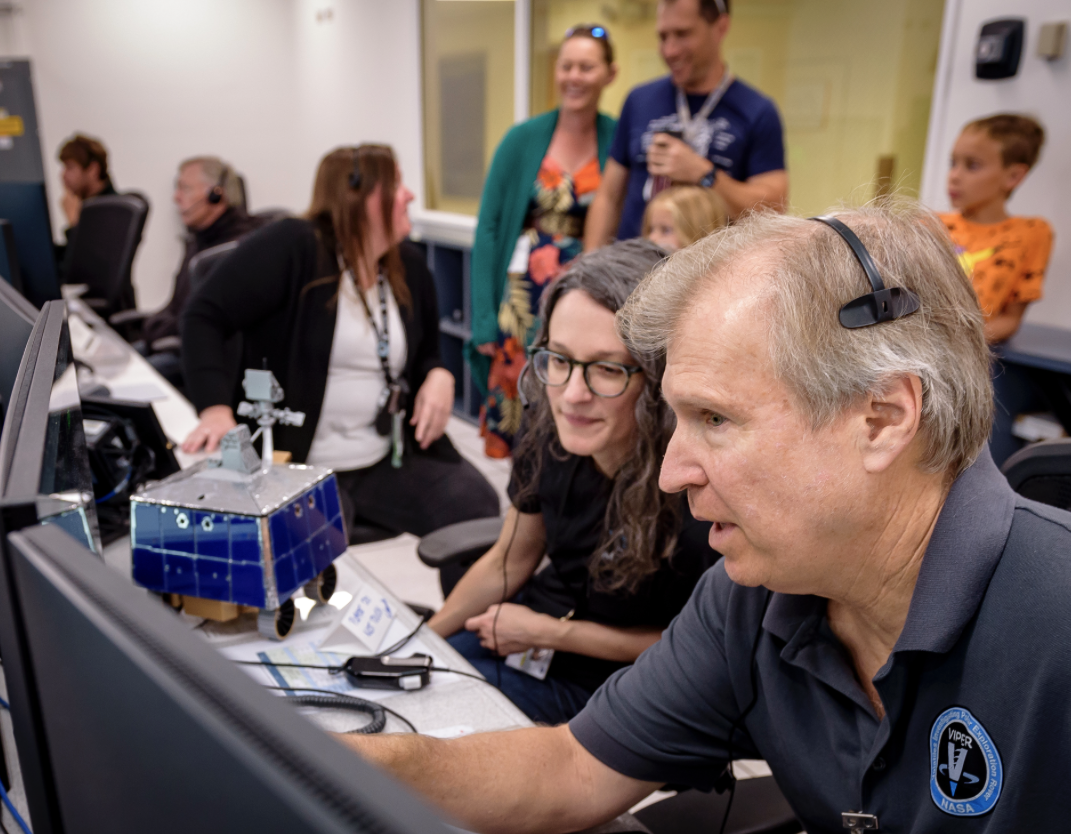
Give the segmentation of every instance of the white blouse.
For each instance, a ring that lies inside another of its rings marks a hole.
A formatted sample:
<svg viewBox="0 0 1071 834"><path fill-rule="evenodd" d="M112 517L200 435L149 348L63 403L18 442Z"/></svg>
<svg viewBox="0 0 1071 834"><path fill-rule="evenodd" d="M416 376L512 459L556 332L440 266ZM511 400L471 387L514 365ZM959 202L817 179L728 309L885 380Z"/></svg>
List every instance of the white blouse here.
<svg viewBox="0 0 1071 834"><path fill-rule="evenodd" d="M341 282L326 386L321 412L307 460L309 464L331 467L337 471L365 468L384 458L390 452L390 437L378 435L373 425L380 397L386 386L381 364L377 354L377 338L358 295L351 271L346 271ZM405 368L407 349L404 327L394 295L386 284L390 342L389 361L392 376L399 377ZM364 295L378 326L383 329L378 288L375 284Z"/></svg>

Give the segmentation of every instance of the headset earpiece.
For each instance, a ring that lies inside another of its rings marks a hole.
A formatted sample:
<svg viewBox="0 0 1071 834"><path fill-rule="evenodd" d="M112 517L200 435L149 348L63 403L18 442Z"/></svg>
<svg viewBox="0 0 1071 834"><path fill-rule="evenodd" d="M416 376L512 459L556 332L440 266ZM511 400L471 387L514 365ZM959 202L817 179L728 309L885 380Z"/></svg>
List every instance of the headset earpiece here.
<svg viewBox="0 0 1071 834"><path fill-rule="evenodd" d="M207 197L207 202L212 205L217 205L222 202L224 196L227 179L230 172L228 166L224 164L217 184L212 188Z"/></svg>
<svg viewBox="0 0 1071 834"><path fill-rule="evenodd" d="M886 288L879 271L870 254L861 241L850 228L837 218L830 216L817 216L809 219L823 223L835 231L847 242L864 271L872 287L873 291L844 304L839 313L840 324L847 329L860 328L898 319L916 312L920 307L920 299L912 290L901 287Z"/></svg>

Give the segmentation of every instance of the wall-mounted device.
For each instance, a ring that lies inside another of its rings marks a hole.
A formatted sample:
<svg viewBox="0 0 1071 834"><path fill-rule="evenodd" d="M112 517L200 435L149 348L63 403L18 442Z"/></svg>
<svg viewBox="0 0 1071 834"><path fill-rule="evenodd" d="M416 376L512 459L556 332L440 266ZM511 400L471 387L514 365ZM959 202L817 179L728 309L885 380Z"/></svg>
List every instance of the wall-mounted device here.
<svg viewBox="0 0 1071 834"><path fill-rule="evenodd" d="M1025 34L1025 20L1021 18L1007 18L987 22L981 28L976 49L975 76L980 79L1001 79L1015 76L1019 66Z"/></svg>
<svg viewBox="0 0 1071 834"><path fill-rule="evenodd" d="M1067 38L1068 22L1064 21L1045 23L1040 27L1037 51L1038 56L1050 61L1058 60L1064 53Z"/></svg>

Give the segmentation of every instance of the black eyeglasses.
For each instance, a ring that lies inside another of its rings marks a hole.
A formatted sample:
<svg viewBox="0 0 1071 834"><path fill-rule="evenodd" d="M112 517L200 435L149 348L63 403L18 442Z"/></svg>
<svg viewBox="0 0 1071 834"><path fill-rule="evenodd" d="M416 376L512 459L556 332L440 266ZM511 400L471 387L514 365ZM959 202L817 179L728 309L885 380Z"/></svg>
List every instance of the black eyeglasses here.
<svg viewBox="0 0 1071 834"><path fill-rule="evenodd" d="M582 24L569 28L565 33L563 41L578 35L588 36L595 39L609 40L609 34L605 28L596 24Z"/></svg>
<svg viewBox="0 0 1071 834"><path fill-rule="evenodd" d="M633 375L642 371L642 367L603 360L582 362L545 348L529 348L529 354L532 368L538 380L544 384L553 387L560 387L568 383L574 367L580 367L586 384L592 394L605 398L613 398L623 395Z"/></svg>

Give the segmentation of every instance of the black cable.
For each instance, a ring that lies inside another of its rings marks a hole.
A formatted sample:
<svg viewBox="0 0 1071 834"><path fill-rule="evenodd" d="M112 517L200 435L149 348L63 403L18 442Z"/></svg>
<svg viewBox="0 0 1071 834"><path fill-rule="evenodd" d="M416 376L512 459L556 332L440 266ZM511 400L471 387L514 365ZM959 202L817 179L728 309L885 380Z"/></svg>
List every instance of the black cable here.
<svg viewBox="0 0 1071 834"><path fill-rule="evenodd" d="M501 666L503 661L499 652L497 637L497 623L502 607L507 602L508 592L508 578L507 567L508 559L517 530L520 516L518 511L515 515L515 519L503 559L502 565L503 587L502 598L493 618L492 625L492 638L497 659L495 666L496 674L496 687L501 690Z"/></svg>
<svg viewBox="0 0 1071 834"><path fill-rule="evenodd" d="M763 622L772 598L773 591L768 591L759 621L759 625L753 643L749 670L752 693L752 699L738 718L734 720L730 728L727 744L727 757L728 761L725 773L729 779L729 796L727 804L719 830L719 834L724 834L735 794L737 779L733 770L733 738L738 728L742 728L745 720L757 703L758 699L756 656L763 629Z"/></svg>
<svg viewBox="0 0 1071 834"><path fill-rule="evenodd" d="M406 645L410 640L414 638L430 617L429 613L420 616L420 620L417 626L411 632L391 646L371 656L377 658L387 656L400 649Z"/></svg>
<svg viewBox="0 0 1071 834"><path fill-rule="evenodd" d="M336 697L330 697L323 695L310 694L306 695L296 695L285 699L296 706L352 710L370 715L372 719L368 724L345 732L355 734L375 734L381 732L386 723L386 715L383 707L373 702L355 698L351 696Z"/></svg>
<svg viewBox="0 0 1071 834"><path fill-rule="evenodd" d="M451 673L472 678L489 685L493 685L487 679L480 675L443 667L437 667L433 666L428 668L430 672L438 672Z"/></svg>
<svg viewBox="0 0 1071 834"><path fill-rule="evenodd" d="M295 692L303 692L316 693L330 695L340 698L350 698L361 701L363 700L345 694L323 689L303 687L266 686L265 689ZM413 724L406 718L397 712L380 704L376 704L385 712L396 717L410 729L414 734L419 732Z"/></svg>
<svg viewBox="0 0 1071 834"><path fill-rule="evenodd" d="M314 669L328 672L332 674L340 674L343 670L343 666L335 666L278 662L264 660L249 661L241 660L233 660L232 662L238 665L249 665L270 666L274 668L295 668Z"/></svg>
<svg viewBox="0 0 1071 834"><path fill-rule="evenodd" d="M336 666L284 663L278 663L270 661L249 661L235 660L234 663L241 665L265 665L275 667L314 669L328 672L332 674L338 674L344 671L344 667ZM459 670L432 666L428 670L434 672L445 672L470 677L485 683L490 683L483 676ZM275 688L286 689L284 686Z"/></svg>

